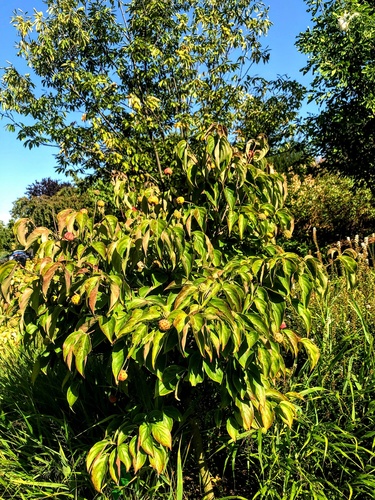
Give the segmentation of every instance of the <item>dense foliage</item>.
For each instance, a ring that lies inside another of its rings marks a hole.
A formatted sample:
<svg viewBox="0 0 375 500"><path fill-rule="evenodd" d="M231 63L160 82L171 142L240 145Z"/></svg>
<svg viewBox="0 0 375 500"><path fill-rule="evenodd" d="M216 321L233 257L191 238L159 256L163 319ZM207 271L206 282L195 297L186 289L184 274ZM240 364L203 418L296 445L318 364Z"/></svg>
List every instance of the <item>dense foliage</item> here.
<svg viewBox="0 0 375 500"><path fill-rule="evenodd" d="M52 230L55 229L55 218L57 214L68 206L72 208L80 208L83 206L93 208L94 202L88 193L83 194L78 187L66 182L58 181L47 178L27 186L25 196L19 198L14 201L11 213L12 218L15 220L26 217L31 219L36 226L44 226Z"/></svg>
<svg viewBox="0 0 375 500"><path fill-rule="evenodd" d="M270 25L263 2L239 0L133 1L46 0L47 12L13 17L20 37L19 52L33 73L22 76L13 64L4 70L0 95L2 114L26 146L56 145L59 171L90 173L79 187L49 179L34 182L13 206L18 243L35 256L24 266L9 260L0 267L0 494L7 498L39 498L168 500L230 498L280 500L333 500L375 498L373 435L374 418L373 285L373 238L348 240L345 252L340 243L328 250L328 273L316 241L318 258L291 253L284 248L307 248L306 237L315 226L324 243L373 227L374 215L372 192L349 178L326 172L322 166L363 177L372 171L372 78L372 7L368 1L348 0L339 2L306 0L317 24L299 38L299 49L312 55L307 67L314 70L313 96L326 106L319 116L310 120L311 143L325 158L319 168L309 168L306 150L298 135L296 114L305 93L301 85L283 78L271 83L249 74L252 65L269 58L259 41ZM14 245L8 237L10 228L0 225L0 244L4 249ZM285 203L296 212L297 232L292 242L294 220ZM358 172L359 161L366 162L366 168ZM287 199L287 178L291 188Z"/></svg>
<svg viewBox="0 0 375 500"><path fill-rule="evenodd" d="M3 116L7 118L9 130L17 131L19 137L28 148L45 144L56 146L59 170L67 172L80 171L107 178L112 171L149 172L163 177L161 166L173 161L173 152L176 142L182 138L186 139L197 124L204 130L213 122L225 123L231 133L240 127L247 139L270 130L272 147L289 140L294 134L293 123L303 95L301 84L287 80L269 83L250 74L251 65L268 59L269 53L261 47L260 40L270 26L265 6L261 1L247 0L174 1L154 0L145 4L138 1L116 1L46 0L47 13L35 12L33 16L19 14L13 18L19 35L19 56L25 59L32 72L22 75L13 64L4 70L0 100ZM19 115L32 118L25 123L19 121Z"/></svg>
<svg viewBox="0 0 375 500"><path fill-rule="evenodd" d="M0 222L0 254L2 254L8 252L13 248L13 244L15 243L12 228L13 226L8 224L4 224L1 220Z"/></svg>
<svg viewBox="0 0 375 500"><path fill-rule="evenodd" d="M305 245L306 254L306 246L314 249L313 234L313 229L316 228L319 245L324 247L357 235L363 238L372 234L375 229L375 217L374 198L370 189L365 187L359 187L353 179L315 168L320 173L313 175L306 175L302 177L295 175L291 178L289 184L287 205L295 216L295 230L293 234L293 243L297 246Z"/></svg>
<svg viewBox="0 0 375 500"><path fill-rule="evenodd" d="M300 35L297 44L298 49L309 57L304 71L312 70L314 76L310 97L322 105L320 114L307 120L306 133L317 154L322 155L328 168L370 182L374 186L374 169L375 147L374 143L375 121L374 115L375 105L375 74L374 69L375 11L373 2L364 0L343 0L337 1L305 0L313 19L313 27Z"/></svg>
<svg viewBox="0 0 375 500"><path fill-rule="evenodd" d="M62 188L72 187L72 184L68 182L64 182L59 180L55 180L50 178L44 178L40 181L36 181L28 186L26 187L25 195L30 198L44 196L51 197L58 193Z"/></svg>
<svg viewBox="0 0 375 500"><path fill-rule="evenodd" d="M205 457L204 432L208 427L225 428L234 442L245 431L270 428L276 416L290 427L295 417L295 393L288 394L283 380L291 373L284 359L287 352L294 357L303 346L313 367L320 355L311 340L287 328L280 330L287 310L292 307L302 319L308 333L312 325L308 305L312 290L324 296L327 276L316 259L284 252L274 241L278 233L291 234L292 218L283 205L286 194L284 179L274 172L265 157L268 149L263 137L248 142L243 150L229 144L222 127L212 128L191 147L185 140L178 145L178 157L186 177L185 188L176 192L171 171L171 188L161 193L156 185L118 180L114 189L118 203L126 208L124 220L105 214L97 224L85 211L65 210L59 214L57 234L45 228L32 229L27 218L17 223L19 241L27 248L33 248L37 263L34 276L14 303L11 281L16 266L11 262L2 267L3 298L22 311L26 342L42 339L46 347L33 374L42 368L51 378L61 362L68 366L64 383L70 407L89 393L100 409L105 398L116 405L115 409L95 418L111 417L105 436L90 451L87 462L96 490L101 490L108 480L107 474L118 485L123 474L122 467L136 475L144 466L164 475L170 451L179 439L185 448L191 435L206 499L213 498L213 485ZM352 269L349 256L341 256L342 263ZM204 403L205 419L200 418Z"/></svg>

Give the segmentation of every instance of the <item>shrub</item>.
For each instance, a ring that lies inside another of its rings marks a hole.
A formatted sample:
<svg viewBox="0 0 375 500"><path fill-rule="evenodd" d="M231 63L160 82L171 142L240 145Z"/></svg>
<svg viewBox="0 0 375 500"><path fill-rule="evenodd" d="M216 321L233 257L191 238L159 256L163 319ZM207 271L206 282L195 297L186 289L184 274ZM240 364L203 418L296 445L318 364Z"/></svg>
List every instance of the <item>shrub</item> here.
<svg viewBox="0 0 375 500"><path fill-rule="evenodd" d="M355 180L332 173L322 173L315 177L308 175L301 181L298 176L294 176L289 185L289 191L288 206L295 216L295 225L294 240L301 242L312 241L312 230L315 226L318 235L319 243L323 246L356 234L367 235L373 232L375 227L375 209L372 191L364 186L357 186Z"/></svg>
<svg viewBox="0 0 375 500"><path fill-rule="evenodd" d="M45 347L34 368L33 379L40 370L53 379L60 370L66 370L64 385L69 405L84 412L89 425L106 421L107 427L88 453L87 466L97 491L126 490L125 478L142 478L154 470L154 479L145 482L159 488L177 478L176 490L182 492L181 454L175 451L179 442L183 456L192 441L205 499L214 498L214 485L205 452L208 448L206 430L214 428L226 443L258 430L267 431L276 418L290 427L296 415L295 392L289 392L284 381L291 373L283 357L296 355L302 347L314 368L320 355L312 341L288 328L281 330L285 314L291 308L301 317L306 331L311 330L311 318L308 308L311 291L324 295L327 277L319 262L309 255L304 259L284 251L276 243L276 234L291 235L292 217L284 207L285 185L283 178L273 171L266 159L267 146L262 136L241 148L230 146L222 127L213 127L191 147L183 140L176 150L187 181L179 188L174 185L172 174L169 186L120 180L115 184L115 197L125 216L124 221L106 213L102 206L102 220L97 223L84 211L65 210L58 215L57 234L46 228L31 228L28 220L20 220L16 226L19 239L26 248L33 247L36 263L35 276L18 299L14 299L11 283L15 263L9 262L0 267L3 299L21 311L25 342L42 340ZM353 268L349 256L339 256L343 265Z"/></svg>

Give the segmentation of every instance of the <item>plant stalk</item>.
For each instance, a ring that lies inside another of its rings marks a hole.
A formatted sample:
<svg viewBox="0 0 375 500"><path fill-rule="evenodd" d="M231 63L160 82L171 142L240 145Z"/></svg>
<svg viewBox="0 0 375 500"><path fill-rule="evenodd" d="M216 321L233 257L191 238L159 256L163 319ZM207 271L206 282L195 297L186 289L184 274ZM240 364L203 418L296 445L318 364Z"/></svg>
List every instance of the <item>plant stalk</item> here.
<svg viewBox="0 0 375 500"><path fill-rule="evenodd" d="M197 422L195 418L191 416L190 422L190 426L192 433L192 440L195 452L199 470L199 474L204 493L202 500L215 500L215 497L213 489L213 484L211 479L211 475L209 471L204 452L202 439L199 427Z"/></svg>

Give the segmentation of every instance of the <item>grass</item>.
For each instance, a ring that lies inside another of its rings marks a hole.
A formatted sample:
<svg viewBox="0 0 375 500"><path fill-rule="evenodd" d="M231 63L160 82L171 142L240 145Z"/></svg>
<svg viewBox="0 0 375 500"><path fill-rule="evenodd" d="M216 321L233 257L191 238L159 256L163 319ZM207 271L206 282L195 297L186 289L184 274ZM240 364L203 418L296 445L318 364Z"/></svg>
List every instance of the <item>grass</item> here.
<svg viewBox="0 0 375 500"><path fill-rule="evenodd" d="M314 329L311 335L321 350L321 359L316 369L311 373L302 356L294 367L295 374L288 389L296 391L303 390L307 393L304 401L300 402L299 417L291 430L279 424L274 425L266 435L259 432L246 440L233 446L232 453L236 455L231 474L247 470L245 485L235 490L249 499L292 500L296 499L311 500L375 499L375 358L374 354L375 310L375 276L372 270L363 264L358 271L358 286L352 291L348 291L345 279L336 275L331 277L328 293L325 302L312 301L312 309ZM288 317L288 323L297 331L304 331L295 317Z"/></svg>
<svg viewBox="0 0 375 500"><path fill-rule="evenodd" d="M76 438L73 426L72 416L65 410L63 402L54 396L60 391L41 377L33 388L30 383L30 372L33 361L26 353L21 354L19 349L15 349L1 360L0 383L0 498L5 499L36 499L53 498L92 499L96 497L85 472L85 457L88 445Z"/></svg>
<svg viewBox="0 0 375 500"><path fill-rule="evenodd" d="M311 336L320 348L321 358L313 373L302 354L293 366L294 376L283 389L304 391L305 397L299 403L298 419L291 430L278 422L265 434L254 432L251 436L224 447L225 433L217 435L208 429L205 435L218 498L280 500L375 500L375 358L374 354L375 310L375 273L362 261L357 274L356 289L348 290L345 278L332 271L328 292L324 301L312 300L313 327ZM56 386L51 387L51 381L41 376L33 387L29 382L33 359L18 347L12 349L8 343L7 354L0 362L0 497L5 499L42 499L47 498L85 500L158 500L199 500L200 494L187 454L176 445L178 471L170 472L162 484L156 476L146 472L128 484L109 485L101 496L94 491L85 470L85 456L93 441L101 439L103 430L92 423L100 417L100 412L91 419L92 408L88 399L72 413L68 408L61 390L61 381L57 373ZM286 320L289 326L304 335L303 327L292 313Z"/></svg>

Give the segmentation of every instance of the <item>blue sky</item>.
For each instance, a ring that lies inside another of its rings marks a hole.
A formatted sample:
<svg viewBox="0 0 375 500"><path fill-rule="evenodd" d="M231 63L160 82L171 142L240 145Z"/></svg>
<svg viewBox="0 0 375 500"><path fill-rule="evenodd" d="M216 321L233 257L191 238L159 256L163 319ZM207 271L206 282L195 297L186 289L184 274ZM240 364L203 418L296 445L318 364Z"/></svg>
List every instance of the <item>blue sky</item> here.
<svg viewBox="0 0 375 500"><path fill-rule="evenodd" d="M30 150L23 147L22 143L16 140L16 134L5 131L5 121L0 121L0 220L8 222L12 202L23 195L27 186L36 180L40 180L45 177L64 178L55 173L55 162L52 148L44 147ZM296 36L311 23L303 0L264 0L264 3L270 7L269 16L273 24L268 35L265 39L265 43L271 50L270 62L264 66L260 66L256 69L257 74L271 80L278 75L287 75L308 86L309 77L303 77L299 70L305 65L306 60L304 56L298 53L294 45ZM45 10L45 4L40 0L1 0L0 5L0 67L7 66L7 61L16 62L16 56L15 43L17 39L16 32L10 22L10 18L16 9L31 12L35 7L38 11Z"/></svg>

